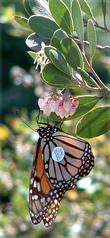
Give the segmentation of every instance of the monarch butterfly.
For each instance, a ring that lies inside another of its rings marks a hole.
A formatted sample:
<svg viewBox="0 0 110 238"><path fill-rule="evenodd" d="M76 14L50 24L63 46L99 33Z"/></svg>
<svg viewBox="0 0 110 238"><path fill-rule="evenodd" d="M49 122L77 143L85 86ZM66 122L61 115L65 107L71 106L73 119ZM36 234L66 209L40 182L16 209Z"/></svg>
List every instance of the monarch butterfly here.
<svg viewBox="0 0 110 238"><path fill-rule="evenodd" d="M39 138L34 159L31 173L31 177L29 193L29 206L31 219L34 224L39 224L42 220L46 227L51 226L56 216L60 203L60 202L64 195L66 191L74 188L77 181L82 177L88 175L92 168L94 164L94 157L92 153L90 144L82 139L75 137L65 133L56 127L49 125L46 127L40 127L37 131L39 134Z"/></svg>

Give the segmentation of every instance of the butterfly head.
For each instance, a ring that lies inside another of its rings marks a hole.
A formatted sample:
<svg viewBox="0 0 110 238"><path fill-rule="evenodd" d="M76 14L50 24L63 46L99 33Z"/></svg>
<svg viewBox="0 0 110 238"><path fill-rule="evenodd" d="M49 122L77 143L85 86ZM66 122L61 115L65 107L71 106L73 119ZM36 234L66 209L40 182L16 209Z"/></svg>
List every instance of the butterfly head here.
<svg viewBox="0 0 110 238"><path fill-rule="evenodd" d="M49 138L50 139L51 138L53 133L57 132L59 129L57 127L49 125L50 126L44 127L40 127L37 131L40 137L43 138Z"/></svg>

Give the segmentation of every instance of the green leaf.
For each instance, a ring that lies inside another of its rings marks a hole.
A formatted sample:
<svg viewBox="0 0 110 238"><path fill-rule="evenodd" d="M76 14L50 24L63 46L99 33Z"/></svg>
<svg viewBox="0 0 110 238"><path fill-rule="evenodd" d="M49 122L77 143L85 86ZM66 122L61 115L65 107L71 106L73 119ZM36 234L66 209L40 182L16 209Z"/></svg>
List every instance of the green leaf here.
<svg viewBox="0 0 110 238"><path fill-rule="evenodd" d="M28 24L28 19L22 16L15 15L14 18L16 22L20 24L20 25L24 27L28 27L27 22Z"/></svg>
<svg viewBox="0 0 110 238"><path fill-rule="evenodd" d="M34 61L36 57L36 53L32 51L27 51L27 53L31 56Z"/></svg>
<svg viewBox="0 0 110 238"><path fill-rule="evenodd" d="M86 114L78 123L76 131L78 136L84 137L87 138L91 138L99 136L105 133L110 130L110 107L99 107L101 108L97 108Z"/></svg>
<svg viewBox="0 0 110 238"><path fill-rule="evenodd" d="M104 47L104 46L108 47L106 46L110 47L110 32L107 32L101 29L96 29L97 40L97 44Z"/></svg>
<svg viewBox="0 0 110 238"><path fill-rule="evenodd" d="M30 7L29 2L28 0L23 0L23 4L26 11L28 15L29 16L33 15L33 13Z"/></svg>
<svg viewBox="0 0 110 238"><path fill-rule="evenodd" d="M72 11L71 10L71 1L69 0L62 0L63 3L67 6L68 10Z"/></svg>
<svg viewBox="0 0 110 238"><path fill-rule="evenodd" d="M107 1L106 0L102 0L101 2L103 15L105 20L106 17L107 7Z"/></svg>
<svg viewBox="0 0 110 238"><path fill-rule="evenodd" d="M42 40L44 44L49 44L49 41L47 40L43 40L45 39L41 40L43 39L35 33L31 33L33 34L30 34L27 38L25 42L28 47L32 50L36 52L40 51L42 47Z"/></svg>
<svg viewBox="0 0 110 238"><path fill-rule="evenodd" d="M66 38L61 41L61 45L62 51L64 55L65 56L67 61L74 70L77 70L77 67L83 68L84 62L83 64L83 59L80 49L74 40L69 38Z"/></svg>
<svg viewBox="0 0 110 238"><path fill-rule="evenodd" d="M34 31L41 37L45 39L50 39L52 37L54 30L55 32L58 28L58 27L54 21L46 17L33 15L33 17L32 15L29 19L29 24L33 31Z"/></svg>
<svg viewBox="0 0 110 238"><path fill-rule="evenodd" d="M46 0L28 0L29 2L30 7L35 15L46 16L50 18L51 18L51 15L49 10L48 3Z"/></svg>
<svg viewBox="0 0 110 238"><path fill-rule="evenodd" d="M88 84L92 86L99 86L96 81L95 81L93 77L90 77L92 76L88 74L90 73L88 73L84 70L79 67L77 68L77 72L81 75L82 79L86 81L87 83Z"/></svg>
<svg viewBox="0 0 110 238"><path fill-rule="evenodd" d="M54 87L62 88L67 87L71 87L72 83L71 81L71 77L70 77L63 73L55 67L50 63L46 65L43 70L41 76L43 81L48 84Z"/></svg>
<svg viewBox="0 0 110 238"><path fill-rule="evenodd" d="M89 111L99 102L100 98L96 96L79 96L75 97L79 100L79 106L75 114L66 118L63 119L64 121L74 119L79 118L85 114ZM52 120L61 121L61 118L56 115L55 113L51 113L50 117Z"/></svg>
<svg viewBox="0 0 110 238"><path fill-rule="evenodd" d="M65 31L66 33L71 35L73 32L73 26L71 16L68 9L64 3L60 0L49 0L49 7L52 15L59 27Z"/></svg>
<svg viewBox="0 0 110 238"><path fill-rule="evenodd" d="M94 24L92 20L90 18L87 25L87 32L89 44L90 52L91 59L94 55L96 50L96 32Z"/></svg>
<svg viewBox="0 0 110 238"><path fill-rule="evenodd" d="M71 117L72 119L75 118L73 119L80 117L85 114L89 111L98 103L101 98L96 96L90 96L86 95L88 96L80 96L76 97L79 101L79 106L76 113Z"/></svg>
<svg viewBox="0 0 110 238"><path fill-rule="evenodd" d="M80 5L83 12L87 14L90 18L94 19L94 17L91 9L87 1L85 0L79 0Z"/></svg>
<svg viewBox="0 0 110 238"><path fill-rule="evenodd" d="M49 51L53 49L54 51L56 48L50 45L48 47L47 45L44 49L44 51L48 59L51 61L49 52L51 52Z"/></svg>
<svg viewBox="0 0 110 238"><path fill-rule="evenodd" d="M84 36L84 29L83 22L83 18L79 2L78 1L78 0L73 1L75 0L73 0L72 3L72 17L74 25L75 30L81 42L83 42Z"/></svg>
<svg viewBox="0 0 110 238"><path fill-rule="evenodd" d="M55 47L56 47L56 48L61 50L61 48L60 41L68 36L67 35L64 31L63 31L60 29L59 29L55 31L51 39L50 44L51 45Z"/></svg>
<svg viewBox="0 0 110 238"><path fill-rule="evenodd" d="M70 76L72 75L72 73L69 66L66 61L63 55L57 50L50 50L50 54L49 52L51 61L53 64L53 65L61 71Z"/></svg>
<svg viewBox="0 0 110 238"><path fill-rule="evenodd" d="M51 46L46 46L44 50L46 55L56 68L57 68L61 71L70 76L72 75L72 73L70 67L67 63L64 57L61 53L60 51L55 48Z"/></svg>

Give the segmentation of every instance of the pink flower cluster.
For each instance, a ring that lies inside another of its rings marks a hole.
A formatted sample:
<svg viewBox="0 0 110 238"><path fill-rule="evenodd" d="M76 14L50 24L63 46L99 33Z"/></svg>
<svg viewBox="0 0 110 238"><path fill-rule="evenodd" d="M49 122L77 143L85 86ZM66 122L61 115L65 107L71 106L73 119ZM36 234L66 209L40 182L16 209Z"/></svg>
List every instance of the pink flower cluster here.
<svg viewBox="0 0 110 238"><path fill-rule="evenodd" d="M79 103L78 99L75 99L77 98L70 96L72 97L65 97L61 95L57 95L51 96L49 95L43 99L41 98L38 100L38 104L40 108L44 113L45 114L48 116L53 112L57 115L61 117L63 120L64 116L66 118L69 116L73 115L76 111L77 107L78 109Z"/></svg>

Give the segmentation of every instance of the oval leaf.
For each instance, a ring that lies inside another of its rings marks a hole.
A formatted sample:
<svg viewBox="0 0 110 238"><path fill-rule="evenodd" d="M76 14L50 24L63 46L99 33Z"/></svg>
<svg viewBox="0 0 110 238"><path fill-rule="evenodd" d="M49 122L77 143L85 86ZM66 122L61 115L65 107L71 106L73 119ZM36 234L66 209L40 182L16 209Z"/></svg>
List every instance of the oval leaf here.
<svg viewBox="0 0 110 238"><path fill-rule="evenodd" d="M105 133L110 130L110 107L99 107L101 108L97 108L88 113L79 121L76 129L77 135L83 137L87 138L91 138L99 136Z"/></svg>
<svg viewBox="0 0 110 238"><path fill-rule="evenodd" d="M51 18L51 15L49 9L48 4L46 0L28 0L29 2L30 7L35 15L46 16L50 18Z"/></svg>
<svg viewBox="0 0 110 238"><path fill-rule="evenodd" d="M45 46L44 51L48 59L51 61L49 52L51 51L49 50L56 50L56 48L50 45L49 46Z"/></svg>
<svg viewBox="0 0 110 238"><path fill-rule="evenodd" d="M51 61L55 67L59 69L61 71L70 76L72 76L72 73L69 66L66 61L63 55L57 50L50 50L50 57Z"/></svg>
<svg viewBox="0 0 110 238"><path fill-rule="evenodd" d="M87 113L89 111L99 102L100 98L96 96L79 96L75 97L79 100L79 107L77 109L76 113L73 115L63 119L64 121L69 120L75 119L80 117ZM52 113L51 112L50 119L58 121L61 121L61 118L54 113Z"/></svg>
<svg viewBox="0 0 110 238"><path fill-rule="evenodd" d="M83 59L80 49L74 40L73 40L69 38L66 38L61 41L61 46L63 53L66 58L67 61L73 69L77 70L77 67L83 68Z"/></svg>
<svg viewBox="0 0 110 238"><path fill-rule="evenodd" d="M77 72L81 75L82 79L86 81L88 85L89 84L91 86L99 86L93 77L90 77L92 76L88 74L90 73L88 73L84 70L79 67L78 66Z"/></svg>
<svg viewBox="0 0 110 238"><path fill-rule="evenodd" d="M71 16L68 9L64 3L60 0L49 0L49 7L52 15L59 27L64 30L67 34L72 34L73 32L73 26Z"/></svg>
<svg viewBox="0 0 110 238"><path fill-rule="evenodd" d="M61 52L56 49L55 48L51 46L47 46L46 48L45 46L45 50L44 48L46 56L48 57L55 67L59 69L61 71L70 76L72 75L72 73L70 69L70 67L67 63L64 57L61 53Z"/></svg>
<svg viewBox="0 0 110 238"><path fill-rule="evenodd" d="M110 32L107 32L101 29L97 29L96 32L97 38L96 36L97 40L97 44L100 46L106 47L104 46L109 47L110 47Z"/></svg>
<svg viewBox="0 0 110 238"><path fill-rule="evenodd" d="M59 29L55 31L51 39L50 44L51 45L55 47L56 48L61 50L61 48L60 41L68 36L67 35L64 31L63 31L60 29Z"/></svg>
<svg viewBox="0 0 110 238"><path fill-rule="evenodd" d="M72 3L72 17L74 25L75 30L81 42L83 42L84 35L84 31L83 20L82 14L79 2L78 1L78 0L73 1L75 0L73 0Z"/></svg>
<svg viewBox="0 0 110 238"><path fill-rule="evenodd" d="M63 0L63 2L67 7L71 12L71 1L69 0Z"/></svg>
<svg viewBox="0 0 110 238"><path fill-rule="evenodd" d="M90 18L87 25L87 32L89 44L90 52L91 59L94 55L96 50L96 32L94 24L92 20Z"/></svg>
<svg viewBox="0 0 110 238"><path fill-rule="evenodd" d="M34 61L36 58L36 53L32 51L27 51L27 52L32 58Z"/></svg>
<svg viewBox="0 0 110 238"><path fill-rule="evenodd" d="M79 1L82 11L86 13L90 18L94 19L94 17L91 9L87 1L85 0L79 0Z"/></svg>
<svg viewBox="0 0 110 238"><path fill-rule="evenodd" d="M16 22L20 24L20 25L24 27L28 27L27 22L28 24L28 19L22 16L15 15L14 18Z"/></svg>
<svg viewBox="0 0 110 238"><path fill-rule="evenodd" d="M41 75L43 81L48 84L54 87L62 88L67 87L65 86L71 87L72 83L71 81L71 77L70 77L63 73L55 67L50 63L51 64L47 64L44 68Z"/></svg>
<svg viewBox="0 0 110 238"><path fill-rule="evenodd" d="M33 13L30 7L29 2L28 0L23 0L23 4L26 12L29 16L33 15Z"/></svg>
<svg viewBox="0 0 110 238"><path fill-rule="evenodd" d="M31 16L29 19L29 24L33 31L35 32L41 37L45 39L50 39L52 37L54 30L55 32L58 28L58 27L54 21L46 17L40 16L39 16L33 15L35 16Z"/></svg>
<svg viewBox="0 0 110 238"><path fill-rule="evenodd" d="M39 35L38 37L36 33L33 33L31 34L27 37L26 41L25 41L27 46L32 50L36 52L40 51L42 46L42 41L46 44L50 43L47 41L49 40L42 40L42 39Z"/></svg>
<svg viewBox="0 0 110 238"><path fill-rule="evenodd" d="M106 1L102 0L101 4L102 8L102 13L103 11L104 20L106 18L107 8L107 1L105 0Z"/></svg>

